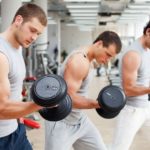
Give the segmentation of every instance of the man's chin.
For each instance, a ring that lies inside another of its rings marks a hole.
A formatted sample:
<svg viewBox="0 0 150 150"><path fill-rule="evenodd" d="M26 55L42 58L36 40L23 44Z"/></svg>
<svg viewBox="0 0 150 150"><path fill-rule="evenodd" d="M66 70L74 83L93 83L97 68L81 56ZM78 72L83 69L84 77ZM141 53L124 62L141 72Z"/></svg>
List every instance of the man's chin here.
<svg viewBox="0 0 150 150"><path fill-rule="evenodd" d="M25 44L21 46L24 48L28 48L31 44Z"/></svg>
<svg viewBox="0 0 150 150"><path fill-rule="evenodd" d="M98 64L104 64L104 62L103 61L99 61Z"/></svg>

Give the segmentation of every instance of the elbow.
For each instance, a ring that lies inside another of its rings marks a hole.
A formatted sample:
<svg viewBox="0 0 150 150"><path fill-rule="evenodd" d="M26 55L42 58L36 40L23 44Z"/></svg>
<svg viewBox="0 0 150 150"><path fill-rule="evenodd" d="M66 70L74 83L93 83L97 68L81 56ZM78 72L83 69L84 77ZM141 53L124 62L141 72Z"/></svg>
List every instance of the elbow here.
<svg viewBox="0 0 150 150"><path fill-rule="evenodd" d="M126 91L125 90L125 95L129 97L130 96L132 96L130 92Z"/></svg>
<svg viewBox="0 0 150 150"><path fill-rule="evenodd" d="M129 88L124 88L124 91L125 95L129 97L129 96L133 96L133 93L131 89Z"/></svg>
<svg viewBox="0 0 150 150"><path fill-rule="evenodd" d="M80 101L79 99L78 101L79 98L76 94L72 92L68 92L69 97L70 96L72 103L72 108L79 109L81 109L79 107L81 102Z"/></svg>
<svg viewBox="0 0 150 150"><path fill-rule="evenodd" d="M77 102L73 100L75 99L73 95L69 94L70 97L72 102L72 108L77 108L78 106Z"/></svg>

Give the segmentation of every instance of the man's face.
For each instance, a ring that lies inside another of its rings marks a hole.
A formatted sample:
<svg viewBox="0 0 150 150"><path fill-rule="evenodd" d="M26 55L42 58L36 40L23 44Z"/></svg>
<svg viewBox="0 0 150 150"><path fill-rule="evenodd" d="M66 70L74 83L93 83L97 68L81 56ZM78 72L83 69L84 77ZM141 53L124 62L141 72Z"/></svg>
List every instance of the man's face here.
<svg viewBox="0 0 150 150"><path fill-rule="evenodd" d="M146 47L150 49L150 28L148 28L146 32L146 37L145 35L146 39L145 37Z"/></svg>
<svg viewBox="0 0 150 150"><path fill-rule="evenodd" d="M115 44L111 44L107 47L106 47L102 45L99 50L99 53L97 53L96 61L100 64L107 64L110 59L116 55L116 48Z"/></svg>
<svg viewBox="0 0 150 150"><path fill-rule="evenodd" d="M34 42L43 31L45 26L42 25L37 18L32 18L32 19L24 23L19 24L17 28L16 37L16 39L19 44L20 45L25 48L29 47L30 46L32 42Z"/></svg>

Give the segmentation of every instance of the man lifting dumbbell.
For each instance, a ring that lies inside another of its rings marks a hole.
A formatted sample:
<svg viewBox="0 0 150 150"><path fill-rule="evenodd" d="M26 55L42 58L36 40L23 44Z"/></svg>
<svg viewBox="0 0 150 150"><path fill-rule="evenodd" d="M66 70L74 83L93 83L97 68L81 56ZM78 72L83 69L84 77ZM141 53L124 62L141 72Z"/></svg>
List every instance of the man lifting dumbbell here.
<svg viewBox="0 0 150 150"><path fill-rule="evenodd" d="M116 125L114 131L114 136L113 136L111 145L109 150L129 150L134 139L137 133L144 124L145 123L150 120L150 102L148 96L149 93L150 95L150 68L149 70L150 62L150 19L143 29L143 34L127 47L122 54L119 61L119 65L120 77L122 81L122 86L126 95L127 103L125 107L118 116L117 119Z"/></svg>
<svg viewBox="0 0 150 150"><path fill-rule="evenodd" d="M98 101L91 99L86 97L88 86L92 76L94 76L92 72L92 62L94 59L100 64L106 64L110 58L114 57L118 53L120 52L121 48L121 43L120 39L116 33L111 31L105 31L99 35L95 41L91 45L84 47L72 52L66 59L62 65L60 69L60 74L65 80L67 84L68 90L68 94L72 100L72 104L73 108L71 112L65 119L55 122L56 121L51 122L46 120L45 123L45 150L69 150L73 146L74 150L107 150L104 143L99 132L93 124L88 118L80 109L102 109ZM100 113L102 116L106 112ZM116 111L120 111L121 108ZM107 116L110 114L108 112Z"/></svg>
<svg viewBox="0 0 150 150"><path fill-rule="evenodd" d="M63 119L68 116L71 111L72 107L72 101L70 97L67 93L67 87L66 83L62 77L57 75L51 74L43 76L34 82L31 88L31 96L35 103L46 108L39 110L39 112L44 119L51 121L59 121ZM97 99L99 104L101 108L97 108L96 110L99 115L105 118L112 118L119 114L120 110L124 107L126 102L125 100L125 96L121 88L120 88L116 86L107 86L101 90L99 94Z"/></svg>
<svg viewBox="0 0 150 150"><path fill-rule="evenodd" d="M34 4L25 4L18 9L10 26L4 32L0 34L0 120L0 150L31 150L32 148L28 140L27 139L24 125L17 122L17 119L42 108L44 108L38 105L33 102L21 102L21 94L23 82L25 75L25 66L24 61L22 55L21 47L27 48L31 43L37 39L38 35L42 33L44 29L47 24L47 18L45 12L38 6Z"/></svg>

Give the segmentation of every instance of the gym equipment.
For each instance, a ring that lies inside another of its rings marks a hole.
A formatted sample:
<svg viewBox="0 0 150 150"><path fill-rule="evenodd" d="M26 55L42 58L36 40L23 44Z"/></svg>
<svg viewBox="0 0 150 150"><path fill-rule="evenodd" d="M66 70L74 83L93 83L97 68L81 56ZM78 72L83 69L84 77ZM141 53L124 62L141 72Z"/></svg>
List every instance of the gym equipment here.
<svg viewBox="0 0 150 150"><path fill-rule="evenodd" d="M40 115L47 120L52 121L58 121L63 119L70 113L72 108L71 99L69 95L68 94L65 98L65 100L61 101L58 106L58 107L49 108L45 108L39 111Z"/></svg>
<svg viewBox="0 0 150 150"><path fill-rule="evenodd" d="M112 85L107 85L109 86L104 87L100 92L97 99L99 104L101 107L100 109L96 109L97 113L101 116L108 119L113 118L118 115L122 108L125 106L126 102L125 95L123 91L120 87Z"/></svg>
<svg viewBox="0 0 150 150"><path fill-rule="evenodd" d="M39 78L39 79L34 82L31 88L31 96L34 102L39 105L44 107L48 107L40 110L39 112L44 119L51 121L58 121L65 118L71 111L72 107L72 103L71 99L69 95L67 95L67 87L66 83L62 77L58 75L50 74ZM53 107L52 108L48 108L49 107Z"/></svg>
<svg viewBox="0 0 150 150"><path fill-rule="evenodd" d="M32 128L37 128L37 129L41 127L39 123L31 119L23 118L23 121L26 126Z"/></svg>
<svg viewBox="0 0 150 150"><path fill-rule="evenodd" d="M96 109L97 113L104 118L109 119L111 119L117 116L120 112L121 111L115 112L110 112L106 111L103 109Z"/></svg>
<svg viewBox="0 0 150 150"><path fill-rule="evenodd" d="M31 88L31 97L33 98L34 102L41 106L46 107L48 107L56 105L66 96L67 92L67 87L66 83L62 77L57 75L51 74L43 76L34 82Z"/></svg>

